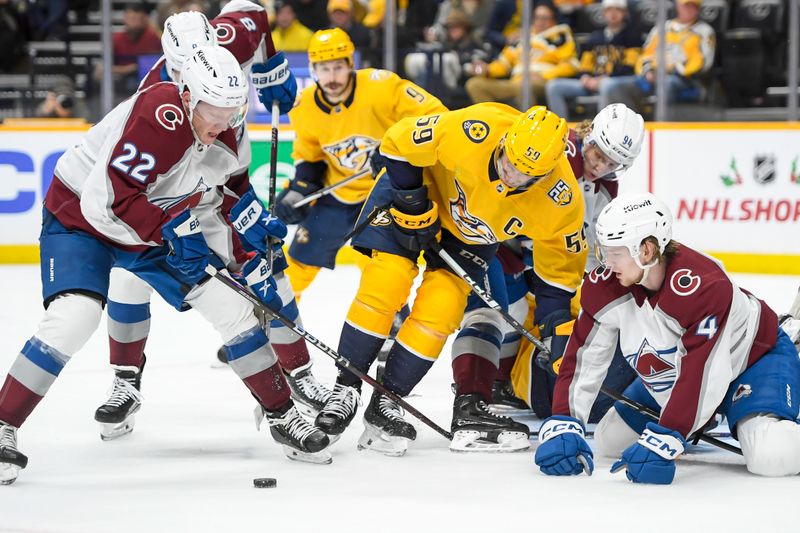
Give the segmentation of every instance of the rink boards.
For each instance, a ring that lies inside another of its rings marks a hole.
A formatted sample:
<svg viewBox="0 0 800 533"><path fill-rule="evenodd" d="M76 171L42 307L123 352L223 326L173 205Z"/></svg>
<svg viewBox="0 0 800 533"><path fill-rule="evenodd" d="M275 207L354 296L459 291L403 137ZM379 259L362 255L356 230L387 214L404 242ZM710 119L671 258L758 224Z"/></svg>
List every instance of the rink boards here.
<svg viewBox="0 0 800 533"><path fill-rule="evenodd" d="M796 230L800 217L800 124L784 123L649 123L641 156L620 182L621 192L650 190L667 202L675 216L674 233L678 238L723 260L729 271L761 273L800 274L800 239ZM41 123L0 126L0 263L34 263L38 261L38 241L43 193L49 186L57 160L66 149L79 142L88 125L55 125ZM269 167L269 127L254 125L250 129L253 153L250 178L259 194L266 197ZM279 184L293 177L291 146L294 135L291 130L282 130L279 137L278 172ZM346 250L339 257L341 262L352 262L352 253Z"/></svg>

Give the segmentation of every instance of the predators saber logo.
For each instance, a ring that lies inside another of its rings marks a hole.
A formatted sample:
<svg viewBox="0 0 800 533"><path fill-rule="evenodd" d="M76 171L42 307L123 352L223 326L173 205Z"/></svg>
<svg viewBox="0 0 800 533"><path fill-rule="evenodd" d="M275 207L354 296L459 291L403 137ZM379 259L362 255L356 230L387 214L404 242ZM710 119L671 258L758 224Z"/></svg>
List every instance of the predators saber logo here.
<svg viewBox="0 0 800 533"><path fill-rule="evenodd" d="M354 135L330 145L322 147L324 151L336 160L341 168L347 169L353 171L358 171L367 168L372 151L378 147L379 141L366 136L358 135Z"/></svg>
<svg viewBox="0 0 800 533"><path fill-rule="evenodd" d="M454 180L455 185L457 192L457 198L449 200L451 216L455 224L464 238L469 241L478 244L493 244L497 242L497 239L489 225L480 219L469 213L468 209L466 196L458 181Z"/></svg>

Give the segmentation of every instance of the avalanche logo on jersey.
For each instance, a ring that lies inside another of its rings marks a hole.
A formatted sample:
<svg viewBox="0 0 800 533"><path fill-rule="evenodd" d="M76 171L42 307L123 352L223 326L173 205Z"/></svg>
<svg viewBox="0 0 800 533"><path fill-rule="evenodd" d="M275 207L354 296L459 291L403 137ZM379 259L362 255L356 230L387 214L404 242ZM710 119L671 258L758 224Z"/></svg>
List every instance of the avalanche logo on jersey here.
<svg viewBox="0 0 800 533"><path fill-rule="evenodd" d="M678 296L687 296L692 294L697 291L701 283L701 277L694 275L690 269L677 269L670 278L670 287Z"/></svg>
<svg viewBox="0 0 800 533"><path fill-rule="evenodd" d="M458 181L454 180L455 185L457 192L457 198L453 199L449 199L451 217L458 228L463 237L470 242L478 244L493 244L497 242L497 239L490 227L480 219L469 213L467 203L466 196Z"/></svg>
<svg viewBox="0 0 800 533"><path fill-rule="evenodd" d="M670 389L674 384L677 374L674 364L662 357L677 353L677 348L674 347L666 350L656 350L645 338L636 354L625 355L626 360L634 369L648 388L657 393Z"/></svg>
<svg viewBox="0 0 800 533"><path fill-rule="evenodd" d="M337 160L340 167L350 170L357 171L367 168L372 151L376 149L380 142L370 137L359 135L354 135L335 143L322 147L324 151Z"/></svg>
<svg viewBox="0 0 800 533"><path fill-rule="evenodd" d="M599 266L593 270L589 274L589 281L596 284L602 281L608 280L612 274L612 270L606 268L602 266Z"/></svg>
<svg viewBox="0 0 800 533"><path fill-rule="evenodd" d="M572 192L568 185L563 180L559 179L548 192L548 196L556 205L561 207L569 205L572 200Z"/></svg>
<svg viewBox="0 0 800 533"><path fill-rule="evenodd" d="M462 123L462 127L469 140L475 143L480 143L488 136L490 129L486 122L478 120L467 120Z"/></svg>
<svg viewBox="0 0 800 533"><path fill-rule="evenodd" d="M195 186L193 191L187 194L176 197L172 197L152 198L151 203L162 208L167 214L176 215L187 209L191 209L195 207L199 204L203 194L213 189L204 182L202 175Z"/></svg>

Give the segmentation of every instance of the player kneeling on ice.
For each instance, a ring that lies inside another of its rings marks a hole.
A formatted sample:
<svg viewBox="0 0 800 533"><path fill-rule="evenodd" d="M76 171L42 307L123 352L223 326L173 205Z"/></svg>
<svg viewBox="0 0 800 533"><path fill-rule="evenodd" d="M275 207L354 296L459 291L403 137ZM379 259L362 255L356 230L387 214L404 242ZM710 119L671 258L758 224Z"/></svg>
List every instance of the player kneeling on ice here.
<svg viewBox="0 0 800 533"><path fill-rule="evenodd" d="M45 198L41 239L41 265L45 313L34 336L29 339L14 362L0 392L0 483L12 483L28 460L17 448L16 432L39 403L69 359L85 344L99 324L108 289L110 269L115 263L140 276L176 309L194 308L213 325L223 339L231 366L267 412L273 436L292 458L329 462L328 437L305 421L293 405L288 386L275 355L248 302L205 272L209 262L222 268L231 263L230 227L219 217L219 190L240 168L234 128L244 119L249 85L233 55L223 48L200 47L185 61L180 83L157 83L120 104L88 132L82 143L68 150L57 164L54 178ZM258 256L242 273L257 292L270 294L270 273ZM253 223L264 224L263 216Z"/></svg>
<svg viewBox="0 0 800 533"><path fill-rule="evenodd" d="M542 427L535 461L546 475L571 475L593 471L592 452L584 438L584 424L615 350L620 350L639 376L626 390L624 395L661 413L658 422L649 421L643 415L617 403L601 420L594 435L598 452L618 459L611 472L625 469L629 480L639 483L669 484L675 476L675 461L684 451L688 437L701 429L718 413L726 415L733 436L739 440L747 468L752 473L768 476L796 475L800 470L800 426L796 423L800 382L800 361L796 347L778 324L777 314L762 301L734 284L718 262L672 239L672 216L665 204L651 194L620 196L603 209L597 221L598 252L603 265L589 273L582 289L581 312L569 341L556 384L553 414Z"/></svg>

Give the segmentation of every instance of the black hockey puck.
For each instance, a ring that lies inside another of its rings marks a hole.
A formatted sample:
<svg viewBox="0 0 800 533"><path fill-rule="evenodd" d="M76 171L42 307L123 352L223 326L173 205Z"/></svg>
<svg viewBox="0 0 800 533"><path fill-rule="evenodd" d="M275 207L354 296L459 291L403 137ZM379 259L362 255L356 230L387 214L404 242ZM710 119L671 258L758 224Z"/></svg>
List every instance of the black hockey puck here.
<svg viewBox="0 0 800 533"><path fill-rule="evenodd" d="M277 486L277 480L274 478L256 478L252 480L255 488L273 488Z"/></svg>

